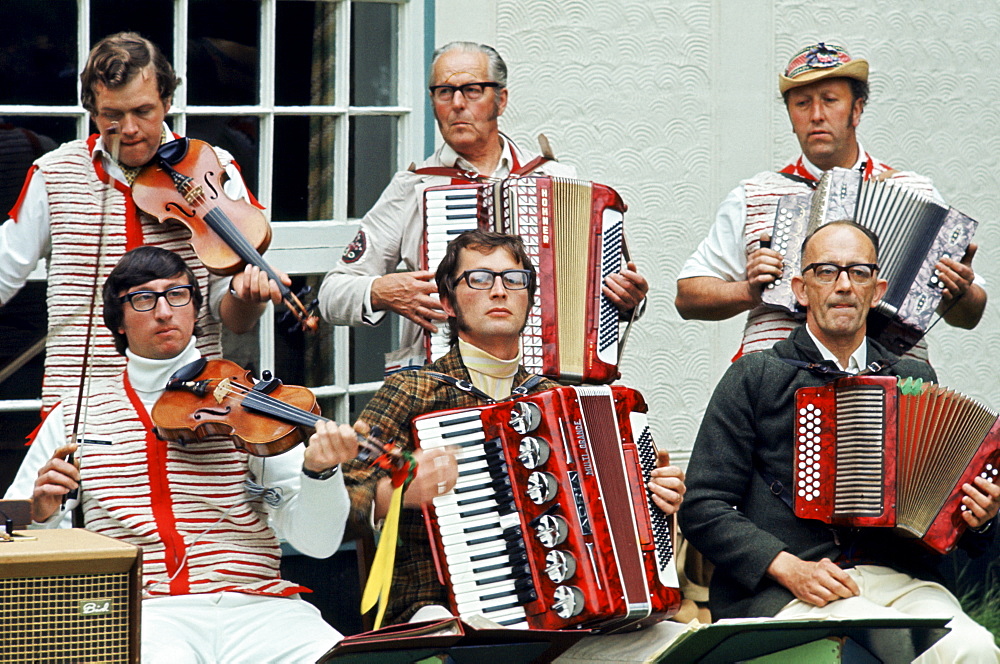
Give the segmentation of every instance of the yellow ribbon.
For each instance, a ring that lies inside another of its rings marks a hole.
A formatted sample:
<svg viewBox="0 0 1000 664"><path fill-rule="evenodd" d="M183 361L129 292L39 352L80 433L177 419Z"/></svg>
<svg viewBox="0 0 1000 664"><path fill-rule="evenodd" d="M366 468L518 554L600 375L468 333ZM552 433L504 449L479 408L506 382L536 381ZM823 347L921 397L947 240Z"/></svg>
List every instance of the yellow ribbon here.
<svg viewBox="0 0 1000 664"><path fill-rule="evenodd" d="M381 626L392 583L398 536L398 530L404 484L393 489L388 512L385 519L379 542L362 598L361 608L362 614L367 613L378 600L379 607L374 624L376 631Z"/></svg>

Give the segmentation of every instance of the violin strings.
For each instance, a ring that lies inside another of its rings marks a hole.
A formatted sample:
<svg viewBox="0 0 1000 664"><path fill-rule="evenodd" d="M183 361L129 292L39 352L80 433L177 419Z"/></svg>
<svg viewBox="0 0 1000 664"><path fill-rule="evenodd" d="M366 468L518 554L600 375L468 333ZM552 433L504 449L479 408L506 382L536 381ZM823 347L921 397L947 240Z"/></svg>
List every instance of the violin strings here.
<svg viewBox="0 0 1000 664"><path fill-rule="evenodd" d="M284 419L290 423L313 427L317 421L332 421L327 418L286 403L276 398L260 392L240 383L230 382L227 386L227 397L235 395L243 395L242 401L252 401L268 407L268 413L280 418ZM380 454L386 454L387 450L382 443L370 437L358 435L363 439L363 443L375 448Z"/></svg>

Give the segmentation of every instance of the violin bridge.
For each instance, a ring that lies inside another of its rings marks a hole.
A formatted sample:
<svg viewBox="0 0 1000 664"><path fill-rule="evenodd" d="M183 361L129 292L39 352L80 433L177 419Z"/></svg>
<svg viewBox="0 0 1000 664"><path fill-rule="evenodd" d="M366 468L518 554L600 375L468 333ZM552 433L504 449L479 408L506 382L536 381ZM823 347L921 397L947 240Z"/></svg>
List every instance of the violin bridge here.
<svg viewBox="0 0 1000 664"><path fill-rule="evenodd" d="M213 392L213 395L217 402L217 403L221 404L228 395L230 391L231 378L226 378L221 380Z"/></svg>

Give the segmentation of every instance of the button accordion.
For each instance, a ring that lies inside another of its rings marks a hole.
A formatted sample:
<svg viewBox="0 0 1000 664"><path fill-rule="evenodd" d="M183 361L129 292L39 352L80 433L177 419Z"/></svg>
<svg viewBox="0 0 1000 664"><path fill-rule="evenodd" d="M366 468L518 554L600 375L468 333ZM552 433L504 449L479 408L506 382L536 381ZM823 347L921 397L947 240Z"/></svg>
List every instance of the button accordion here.
<svg viewBox="0 0 1000 664"><path fill-rule="evenodd" d="M621 386L587 386L558 388L488 406L442 411L413 419L414 439L421 448L457 446L459 478L454 490L434 499L427 511L428 530L441 581L448 589L453 611L461 617L481 614L500 624L516 628L556 629L585 628L615 631L655 622L676 612L680 603L671 531L672 519L653 504L646 485L656 464L656 449L648 427L645 402L637 391Z"/></svg>
<svg viewBox="0 0 1000 664"><path fill-rule="evenodd" d="M887 376L859 376L839 379L819 388L800 388L796 393L797 420L795 425L794 506L796 516L818 519L826 523L858 527L894 527L904 535L918 538L929 548L942 554L952 550L965 528L962 484L971 483L977 475L996 483L1000 467L1000 423L996 412L961 394L935 384Z"/></svg>
<svg viewBox="0 0 1000 664"><path fill-rule="evenodd" d="M800 273L801 242L815 229L829 222L850 219L873 231L879 238L879 276L889 281L887 293L868 317L868 334L896 354L901 354L913 346L928 329L942 295L943 285L936 275L935 265L946 256L960 261L971 241L978 222L952 208L946 207L905 186L890 181L864 180L859 171L835 168L825 173L812 194L783 196L778 203L772 237L772 248L783 255L783 275L764 290L763 299L765 304L804 314L791 289L791 278Z"/></svg>
<svg viewBox="0 0 1000 664"><path fill-rule="evenodd" d="M602 184L545 176L524 176L489 182L431 187L424 191L425 234L421 268L435 270L443 258L448 242L460 233L477 228L522 236L528 254L540 275L535 302L522 337L522 362L529 371L566 383L610 383L618 377L617 367L624 338L619 339L618 310L600 291L606 277L621 270L628 258L623 232L625 205L616 191ZM431 361L448 352L448 334L443 325L438 334L428 335L427 347Z"/></svg>

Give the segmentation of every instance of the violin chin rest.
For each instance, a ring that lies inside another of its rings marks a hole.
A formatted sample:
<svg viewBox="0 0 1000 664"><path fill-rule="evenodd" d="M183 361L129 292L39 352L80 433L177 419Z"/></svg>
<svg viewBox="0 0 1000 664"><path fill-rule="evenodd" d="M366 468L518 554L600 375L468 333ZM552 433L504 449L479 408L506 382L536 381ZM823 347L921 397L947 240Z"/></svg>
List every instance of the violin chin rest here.
<svg viewBox="0 0 1000 664"><path fill-rule="evenodd" d="M184 159L188 152L189 148L189 139L186 137L182 137L163 144L157 149L157 157L167 164L172 166L177 164Z"/></svg>
<svg viewBox="0 0 1000 664"><path fill-rule="evenodd" d="M207 359L203 358L199 358L177 370L169 379L169 383L180 382L187 382L192 381L201 374L207 364Z"/></svg>

